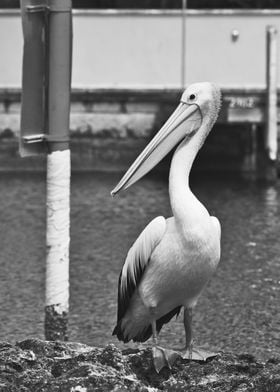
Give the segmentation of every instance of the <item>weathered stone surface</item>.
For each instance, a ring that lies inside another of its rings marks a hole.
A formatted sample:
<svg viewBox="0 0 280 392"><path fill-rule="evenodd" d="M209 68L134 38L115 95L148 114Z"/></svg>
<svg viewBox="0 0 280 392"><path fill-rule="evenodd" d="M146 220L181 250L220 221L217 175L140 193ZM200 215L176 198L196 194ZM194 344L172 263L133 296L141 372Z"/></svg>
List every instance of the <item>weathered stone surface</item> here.
<svg viewBox="0 0 280 392"><path fill-rule="evenodd" d="M20 113L21 109L21 103L19 102L13 102L9 105L8 109L8 112L11 113Z"/></svg>
<svg viewBox="0 0 280 392"><path fill-rule="evenodd" d="M133 102L128 102L127 104L126 102L125 108L126 112L131 113L158 113L159 109L159 104L155 103L151 103Z"/></svg>
<svg viewBox="0 0 280 392"><path fill-rule="evenodd" d="M106 138L111 137L117 139L121 139L129 137L137 138L142 137L149 137L153 128L155 119L155 114L151 113L132 113L128 114L124 113L72 113L70 117L70 125L72 134L83 136L83 135Z"/></svg>
<svg viewBox="0 0 280 392"><path fill-rule="evenodd" d="M105 103L107 102L95 102L90 105L87 106L88 110L91 111L89 110L99 113L120 113L122 110L121 103L115 102Z"/></svg>
<svg viewBox="0 0 280 392"><path fill-rule="evenodd" d="M0 113L0 135L7 130L11 130L15 137L19 135L20 127L20 113L16 113L12 112L14 113Z"/></svg>
<svg viewBox="0 0 280 392"><path fill-rule="evenodd" d="M117 139L121 139L129 137L136 138L149 137L154 127L155 117L155 113L132 113L128 114L124 113L93 113L87 112L83 113L79 111L77 112L71 112L70 121L71 134L77 136L83 137L85 135L92 137L97 137L106 138L111 137ZM0 136L2 137L3 132L10 130L14 136L18 136L20 128L20 113L0 113Z"/></svg>
<svg viewBox="0 0 280 392"><path fill-rule="evenodd" d="M34 339L29 339L13 345L0 341L0 392L23 392L31 391L54 392L59 391L68 392L115 391L177 391L204 392L208 391L225 392L229 391L276 392L280 390L280 357L271 359L265 363L258 362L253 356L246 354L235 355L229 354L220 354L215 359L201 363L178 359L172 370L164 369L158 375L154 370L152 362L151 349L133 350L129 349L122 352L112 344L108 345L104 348L97 348L78 343L50 342Z"/></svg>
<svg viewBox="0 0 280 392"><path fill-rule="evenodd" d="M72 97L70 121L70 130L73 170L125 170L141 150L137 147L145 145L159 129L175 108L180 98L179 91L170 91L165 93L136 91L132 95L127 92L109 91L73 92ZM194 169L199 168L199 170L232 171L255 176L262 166L266 167L262 161L263 127L259 126L253 132L250 124L224 124L227 118L220 115L220 119L209 136L206 143L195 162ZM20 159L18 152L18 140L20 125L20 91L3 93L0 99L0 170L44 170L45 166L44 159L35 157Z"/></svg>

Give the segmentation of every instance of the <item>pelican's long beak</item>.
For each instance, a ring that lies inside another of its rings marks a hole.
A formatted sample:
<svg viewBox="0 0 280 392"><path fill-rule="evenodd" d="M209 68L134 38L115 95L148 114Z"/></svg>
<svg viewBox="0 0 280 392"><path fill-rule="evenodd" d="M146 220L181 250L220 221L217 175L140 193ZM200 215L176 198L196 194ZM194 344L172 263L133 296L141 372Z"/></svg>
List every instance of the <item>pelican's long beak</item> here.
<svg viewBox="0 0 280 392"><path fill-rule="evenodd" d="M191 137L200 126L202 119L201 113L198 105L194 104L189 105L189 104L181 102L167 121L137 158L124 175L116 187L112 190L111 195L113 196L123 189L126 189L145 175L165 157L169 151L179 143L184 137Z"/></svg>

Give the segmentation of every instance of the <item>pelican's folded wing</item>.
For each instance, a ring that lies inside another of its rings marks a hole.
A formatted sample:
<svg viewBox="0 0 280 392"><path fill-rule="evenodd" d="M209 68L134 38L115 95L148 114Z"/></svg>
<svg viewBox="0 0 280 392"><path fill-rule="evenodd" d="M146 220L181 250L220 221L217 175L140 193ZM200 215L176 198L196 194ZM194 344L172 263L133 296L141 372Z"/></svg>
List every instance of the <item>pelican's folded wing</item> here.
<svg viewBox="0 0 280 392"><path fill-rule="evenodd" d="M141 279L150 259L152 253L161 240L166 230L166 221L164 217L160 216L152 220L141 233L131 248L128 253L119 278L118 297L118 322L123 317L129 305L130 300Z"/></svg>

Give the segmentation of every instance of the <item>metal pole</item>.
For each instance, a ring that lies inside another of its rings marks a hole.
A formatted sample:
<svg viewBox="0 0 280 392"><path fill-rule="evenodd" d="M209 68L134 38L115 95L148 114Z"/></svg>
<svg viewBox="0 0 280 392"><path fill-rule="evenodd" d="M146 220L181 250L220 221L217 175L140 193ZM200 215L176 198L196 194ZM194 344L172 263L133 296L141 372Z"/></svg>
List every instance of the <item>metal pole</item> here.
<svg viewBox="0 0 280 392"><path fill-rule="evenodd" d="M187 0L182 0L182 50L181 69L181 85L182 89L185 89L186 86L185 85L186 79L185 81L186 62L186 14L187 4Z"/></svg>
<svg viewBox="0 0 280 392"><path fill-rule="evenodd" d="M20 139L19 150L22 157L37 155L46 152L45 144L41 142L34 142L34 138L38 140L45 131L45 125L44 121L45 115L45 77L46 71L45 67L46 61L45 34L45 13L44 8L38 12L34 12L34 7L36 10L36 5L34 0L21 0L21 8L22 22L24 42L22 76L21 116ZM46 0L41 0L41 5L46 7ZM33 143L26 142L26 138L32 139Z"/></svg>
<svg viewBox="0 0 280 392"><path fill-rule="evenodd" d="M273 26L268 26L266 32L267 58L266 73L267 95L267 119L265 139L265 148L267 156L268 166L268 170L269 172L267 176L269 178L277 176L276 170L277 148L278 150L277 141L277 29Z"/></svg>
<svg viewBox="0 0 280 392"><path fill-rule="evenodd" d="M69 254L70 232L70 160L69 137L69 123L71 80L72 34L71 0L49 0L49 29L48 46L49 50L48 77L48 89L47 116L48 122L47 127L49 131L47 138L48 147L47 166L47 186L46 259L46 295L45 318L45 336L47 340L68 340L67 331L69 303Z"/></svg>

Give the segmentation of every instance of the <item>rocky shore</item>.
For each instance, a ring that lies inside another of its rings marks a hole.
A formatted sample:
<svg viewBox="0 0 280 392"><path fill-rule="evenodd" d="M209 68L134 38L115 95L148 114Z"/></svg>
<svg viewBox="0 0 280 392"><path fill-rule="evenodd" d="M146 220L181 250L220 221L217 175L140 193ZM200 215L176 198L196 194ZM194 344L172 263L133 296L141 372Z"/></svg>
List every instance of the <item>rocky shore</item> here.
<svg viewBox="0 0 280 392"><path fill-rule="evenodd" d="M57 392L126 391L152 391L224 392L248 392L275 392L280 391L280 357L272 358L264 363L257 360L249 354L243 354L235 355L227 353L220 353L216 358L203 362L194 362L178 359L172 370L164 369L158 374L154 371L150 349L138 350L129 349L122 351L111 344L103 348L97 348L78 343L68 342L51 342L35 339L29 339L14 344L0 342L0 392L7 392Z"/></svg>

